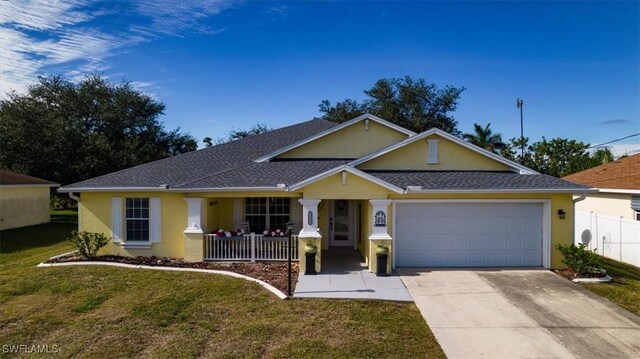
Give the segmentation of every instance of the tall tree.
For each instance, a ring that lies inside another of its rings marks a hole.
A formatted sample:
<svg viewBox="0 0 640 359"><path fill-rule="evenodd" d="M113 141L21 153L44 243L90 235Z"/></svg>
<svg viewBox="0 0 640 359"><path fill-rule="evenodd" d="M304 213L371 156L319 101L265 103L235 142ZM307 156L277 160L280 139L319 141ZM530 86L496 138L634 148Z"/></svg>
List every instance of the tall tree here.
<svg viewBox="0 0 640 359"><path fill-rule="evenodd" d="M592 153L589 152L590 145L579 141L560 138L556 138L549 140L543 137L542 140L529 145L528 138L520 139L513 138L507 146L501 151L501 155L506 158L510 159L544 174L561 177L591 168L613 160L613 155L609 149L600 149ZM520 154L521 143L524 143L525 150L523 155Z"/></svg>
<svg viewBox="0 0 640 359"><path fill-rule="evenodd" d="M346 99L338 102L333 106L329 100L323 100L319 105L320 111L325 114L321 117L330 121L341 123L368 112L415 132L421 132L434 127L456 135L460 135L456 121L451 114L456 110L459 98L464 89L451 86L439 87L433 83L428 83L423 79L414 79L409 76L402 78L379 79L370 89L364 91L367 98L360 103L351 99Z"/></svg>
<svg viewBox="0 0 640 359"><path fill-rule="evenodd" d="M182 133L177 129L168 132L159 120L165 108L164 104L135 89L128 82L112 83L98 74L88 74L76 84L60 76L40 77L24 94L10 93L7 99L0 101L0 167L67 184L196 149L198 144L192 136Z"/></svg>
<svg viewBox="0 0 640 359"><path fill-rule="evenodd" d="M500 133L494 133L490 128L490 122L484 127L474 122L474 133L466 133L462 135L463 139L475 145L485 149L492 152L496 153L506 147L506 145L503 141Z"/></svg>

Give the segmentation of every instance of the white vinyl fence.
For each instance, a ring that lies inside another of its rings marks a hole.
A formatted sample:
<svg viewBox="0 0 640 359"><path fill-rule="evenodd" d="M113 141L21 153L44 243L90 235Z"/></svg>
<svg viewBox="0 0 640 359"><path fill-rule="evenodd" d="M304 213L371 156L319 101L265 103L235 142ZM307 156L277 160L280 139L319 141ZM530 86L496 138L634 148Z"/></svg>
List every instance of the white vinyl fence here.
<svg viewBox="0 0 640 359"><path fill-rule="evenodd" d="M241 236L231 237L219 237L210 234L204 236L205 244L205 260L218 261L282 261L287 260L288 241L288 237L267 237L253 233ZM297 239L298 235L292 235L291 244L291 252L292 260L298 261Z"/></svg>
<svg viewBox="0 0 640 359"><path fill-rule="evenodd" d="M583 243L596 252L606 257L640 267L640 221L636 221L619 217L608 216L600 215L594 212L584 212L576 211L575 230L575 244Z"/></svg>

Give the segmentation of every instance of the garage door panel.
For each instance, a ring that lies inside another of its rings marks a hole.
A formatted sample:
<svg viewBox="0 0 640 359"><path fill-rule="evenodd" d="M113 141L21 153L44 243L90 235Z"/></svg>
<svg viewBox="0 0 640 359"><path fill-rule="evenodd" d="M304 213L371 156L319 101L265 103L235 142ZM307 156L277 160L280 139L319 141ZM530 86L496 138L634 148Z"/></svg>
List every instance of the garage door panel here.
<svg viewBox="0 0 640 359"><path fill-rule="evenodd" d="M397 266L459 267L541 266L542 262L542 205L538 203L493 203L471 204L424 204L397 204L396 209L396 236L395 241Z"/></svg>

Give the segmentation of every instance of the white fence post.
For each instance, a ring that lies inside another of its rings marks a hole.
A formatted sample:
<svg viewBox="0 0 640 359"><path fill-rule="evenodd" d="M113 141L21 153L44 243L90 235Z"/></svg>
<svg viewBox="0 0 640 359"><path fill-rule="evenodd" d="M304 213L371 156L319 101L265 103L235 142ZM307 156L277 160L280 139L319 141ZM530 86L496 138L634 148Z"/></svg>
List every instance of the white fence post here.
<svg viewBox="0 0 640 359"><path fill-rule="evenodd" d="M622 262L622 256L623 238L622 221L623 217L621 215L618 219L619 223L619 261Z"/></svg>
<svg viewBox="0 0 640 359"><path fill-rule="evenodd" d="M252 232L250 237L251 239L251 262L255 262L256 258L256 246L255 233Z"/></svg>

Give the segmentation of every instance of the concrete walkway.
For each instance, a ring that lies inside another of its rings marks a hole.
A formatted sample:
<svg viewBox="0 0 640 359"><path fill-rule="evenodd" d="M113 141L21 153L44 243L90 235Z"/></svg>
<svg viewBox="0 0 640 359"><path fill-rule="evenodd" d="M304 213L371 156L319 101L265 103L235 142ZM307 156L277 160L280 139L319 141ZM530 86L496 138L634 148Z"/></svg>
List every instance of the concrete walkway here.
<svg viewBox="0 0 640 359"><path fill-rule="evenodd" d="M448 358L640 358L640 318L596 295L546 270L446 270L402 269L398 272Z"/></svg>
<svg viewBox="0 0 640 359"><path fill-rule="evenodd" d="M322 273L315 275L308 275L300 274L294 293L294 297L301 298L340 298L363 299L374 299L398 301L413 301L411 297L397 273L387 277L378 277L373 273L369 272L359 252L351 249L340 249L322 252Z"/></svg>

